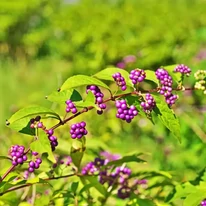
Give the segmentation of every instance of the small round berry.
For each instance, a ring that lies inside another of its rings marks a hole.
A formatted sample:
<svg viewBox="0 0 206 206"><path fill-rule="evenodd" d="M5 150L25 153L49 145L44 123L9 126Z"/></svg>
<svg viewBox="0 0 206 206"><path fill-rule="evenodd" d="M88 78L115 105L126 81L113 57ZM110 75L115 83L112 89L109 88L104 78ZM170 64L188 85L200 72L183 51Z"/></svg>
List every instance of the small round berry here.
<svg viewBox="0 0 206 206"><path fill-rule="evenodd" d="M30 173L34 172L35 169L33 167L29 167L28 169L28 173L29 171Z"/></svg>
<svg viewBox="0 0 206 206"><path fill-rule="evenodd" d="M35 122L36 120L37 122L40 121L41 117L42 116L36 116L35 118Z"/></svg>
<svg viewBox="0 0 206 206"><path fill-rule="evenodd" d="M51 134L52 136L54 132L53 129L49 129L47 132L47 134L51 136Z"/></svg>
<svg viewBox="0 0 206 206"><path fill-rule="evenodd" d="M41 122L40 121L37 125L38 128L42 128L43 127L43 123Z"/></svg>

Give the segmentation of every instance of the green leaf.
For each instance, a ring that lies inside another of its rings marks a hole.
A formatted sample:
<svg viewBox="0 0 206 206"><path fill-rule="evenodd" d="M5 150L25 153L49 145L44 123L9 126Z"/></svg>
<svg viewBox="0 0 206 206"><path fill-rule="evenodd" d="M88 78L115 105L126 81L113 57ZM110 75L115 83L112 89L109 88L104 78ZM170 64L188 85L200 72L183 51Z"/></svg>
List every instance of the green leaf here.
<svg viewBox="0 0 206 206"><path fill-rule="evenodd" d="M125 70L113 67L109 68L107 68L93 75L95 77L99 79L106 80L114 81L113 77L111 76L114 74L118 72L121 73L121 74L124 78L127 86L133 87L133 85L130 79L129 78L129 73L126 71Z"/></svg>
<svg viewBox="0 0 206 206"><path fill-rule="evenodd" d="M145 162L147 161L144 160L137 157L140 156L142 153L138 154L136 154L125 156L122 158L117 160L111 161L105 166L108 166L113 165L118 166L124 164L122 163L134 162L138 162L136 163L142 162L140 163Z"/></svg>
<svg viewBox="0 0 206 206"><path fill-rule="evenodd" d="M21 133L30 135L34 136L35 134L35 129L30 127L30 121L31 117L27 117L20 119L17 121L16 121L9 125L9 127Z"/></svg>
<svg viewBox="0 0 206 206"><path fill-rule="evenodd" d="M204 190L199 190L187 196L183 203L183 206L195 206L200 205L201 201L206 198L206 189Z"/></svg>
<svg viewBox="0 0 206 206"><path fill-rule="evenodd" d="M40 106L30 106L26 107L22 109L21 109L12 115L10 119L8 121L9 124L11 124L16 121L29 116L39 115L43 114L41 115L46 115L48 114L53 116L58 119L60 119L59 115L57 114L53 111L51 109Z"/></svg>
<svg viewBox="0 0 206 206"><path fill-rule="evenodd" d="M191 194L191 191L196 192L197 188L190 183L188 182L185 183L181 185L177 185L169 195L167 196L165 201L168 202L172 202L178 199L183 198L184 198L190 194Z"/></svg>
<svg viewBox="0 0 206 206"><path fill-rule="evenodd" d="M78 194L80 195L85 192L86 192L91 188L94 186L90 183L91 184L88 184L84 185L84 186L80 191Z"/></svg>
<svg viewBox="0 0 206 206"><path fill-rule="evenodd" d="M77 87L87 85L95 85L103 87L109 90L111 89L106 85L106 84L99 80L95 78L89 76L83 75L77 75L73 76L67 79L63 84L61 88L61 91Z"/></svg>
<svg viewBox="0 0 206 206"><path fill-rule="evenodd" d="M33 205L27 202L22 202L17 206L31 206Z"/></svg>
<svg viewBox="0 0 206 206"><path fill-rule="evenodd" d="M80 167L81 161L83 157L85 149L85 144L86 140L84 136L80 139L75 139L73 140L71 148L70 155L72 159L72 161L77 168L79 168Z"/></svg>
<svg viewBox="0 0 206 206"><path fill-rule="evenodd" d="M10 161L11 159L10 158L6 156L0 155L0 159L6 159Z"/></svg>
<svg viewBox="0 0 206 206"><path fill-rule="evenodd" d="M77 107L87 107L91 106L97 109L98 110L100 109L97 104L95 104L96 99L95 98L94 94L90 91L89 91L85 100L85 101L76 102L75 105Z"/></svg>
<svg viewBox="0 0 206 206"><path fill-rule="evenodd" d="M104 196L106 196L107 191L106 190L104 186L98 181L96 176L82 176L84 177L80 177L83 179L89 181L89 183L91 183L94 188L98 191Z"/></svg>
<svg viewBox="0 0 206 206"><path fill-rule="evenodd" d="M171 174L167 173L169 172L161 171L142 171L135 173L130 176L134 177L138 177L138 176L145 179L149 178L158 177L164 177L170 179L172 178Z"/></svg>
<svg viewBox="0 0 206 206"><path fill-rule="evenodd" d="M33 178L26 181L28 182L25 183L29 183L34 184L39 182L39 177L37 176Z"/></svg>
<svg viewBox="0 0 206 206"><path fill-rule="evenodd" d="M32 151L35 151L41 154L46 153L48 154L48 159L54 163L56 162L56 161L52 152L50 142L45 132L41 130L39 130L38 133L39 133L38 135L38 139L30 144L30 147Z"/></svg>
<svg viewBox="0 0 206 206"><path fill-rule="evenodd" d="M139 206L155 206L157 205L150 200L146 199L141 199L137 198L136 200L135 198L135 204Z"/></svg>
<svg viewBox="0 0 206 206"><path fill-rule="evenodd" d="M182 77L181 73L177 72L174 72L174 68L179 65L177 64L173 64L175 65L161 66L166 70L167 70L169 74L172 78L174 81L178 83L180 80L181 82L181 75Z"/></svg>
<svg viewBox="0 0 206 206"><path fill-rule="evenodd" d="M61 103L65 103L65 101L69 99L73 101L81 101L82 99L80 94L75 90L71 89L72 90L66 90L58 92L59 91L54 91L53 93L46 97L46 99L47 99L52 102Z"/></svg>
<svg viewBox="0 0 206 206"><path fill-rule="evenodd" d="M75 193L76 193L79 183L80 182L72 182L71 189L72 192Z"/></svg>
<svg viewBox="0 0 206 206"><path fill-rule="evenodd" d="M144 79L149 80L157 84L158 85L159 84L159 80L157 79L154 71L150 70L145 70L146 74L146 78Z"/></svg>
<svg viewBox="0 0 206 206"><path fill-rule="evenodd" d="M156 102L156 106L154 110L154 111L157 116L162 122L172 133L181 143L181 141L180 126L179 121L173 112L173 110L169 108L165 101L161 100L158 96L153 94L153 96Z"/></svg>

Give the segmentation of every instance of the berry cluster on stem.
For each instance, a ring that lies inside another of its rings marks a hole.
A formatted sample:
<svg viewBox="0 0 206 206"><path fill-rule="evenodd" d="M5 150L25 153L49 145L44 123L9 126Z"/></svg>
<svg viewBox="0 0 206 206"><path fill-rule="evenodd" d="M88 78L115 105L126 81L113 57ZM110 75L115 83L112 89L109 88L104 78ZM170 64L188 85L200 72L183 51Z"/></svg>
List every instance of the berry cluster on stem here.
<svg viewBox="0 0 206 206"><path fill-rule="evenodd" d="M126 83L124 78L121 74L121 73L118 72L112 75L112 76L118 86L121 87L121 90L124 91L127 89Z"/></svg>

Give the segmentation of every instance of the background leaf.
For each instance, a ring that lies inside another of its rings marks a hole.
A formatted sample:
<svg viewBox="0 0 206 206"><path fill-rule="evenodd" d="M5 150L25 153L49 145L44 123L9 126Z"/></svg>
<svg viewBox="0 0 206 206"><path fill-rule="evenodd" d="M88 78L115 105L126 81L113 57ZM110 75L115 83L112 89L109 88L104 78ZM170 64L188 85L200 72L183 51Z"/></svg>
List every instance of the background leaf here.
<svg viewBox="0 0 206 206"><path fill-rule="evenodd" d="M89 181L89 183L93 184L92 185L96 190L100 192L100 194L101 194L105 197L107 193L107 192L104 186L100 183L99 182L96 176L85 176L81 177L82 179Z"/></svg>

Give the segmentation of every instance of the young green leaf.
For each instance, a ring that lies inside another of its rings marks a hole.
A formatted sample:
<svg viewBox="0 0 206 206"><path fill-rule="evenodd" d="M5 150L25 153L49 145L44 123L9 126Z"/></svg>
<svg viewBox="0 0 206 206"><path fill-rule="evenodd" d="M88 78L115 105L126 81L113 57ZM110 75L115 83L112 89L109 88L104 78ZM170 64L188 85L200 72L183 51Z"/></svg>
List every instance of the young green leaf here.
<svg viewBox="0 0 206 206"><path fill-rule="evenodd" d="M39 130L38 133L38 139L30 144L30 147L32 151L35 151L41 154L46 153L48 154L48 158L51 162L55 163L56 161L52 152L50 142L45 132L41 130Z"/></svg>
<svg viewBox="0 0 206 206"><path fill-rule="evenodd" d="M90 91L89 91L85 100L85 101L76 102L76 104L75 102L76 107L87 107L92 106L98 110L99 110L99 106L98 108L97 104L95 104L96 99L95 98L94 94Z"/></svg>
<svg viewBox="0 0 206 206"><path fill-rule="evenodd" d="M159 80L156 78L155 71L149 70L145 70L146 74L146 78L144 79L149 80L157 84L158 85L159 84Z"/></svg>
<svg viewBox="0 0 206 206"><path fill-rule="evenodd" d="M19 120L14 122L10 124L9 123L9 127L21 133L33 136L35 135L35 129L30 127L30 119L32 118L28 117L24 117L26 118L19 119Z"/></svg>
<svg viewBox="0 0 206 206"><path fill-rule="evenodd" d="M76 90L70 89L72 90L66 90L58 92L58 91L53 92L53 93L46 97L46 99L47 99L52 102L61 103L65 103L65 101L69 99L73 101L81 101L82 99L81 95Z"/></svg>
<svg viewBox="0 0 206 206"><path fill-rule="evenodd" d="M83 75L77 75L73 76L67 79L63 84L61 88L61 91L77 87L87 85L95 85L103 87L109 90L111 89L106 85L106 84L99 80L95 78L89 76Z"/></svg>
<svg viewBox="0 0 206 206"><path fill-rule="evenodd" d="M129 73L126 71L118 68L112 67L111 68L107 68L93 75L95 77L99 79L106 80L114 81L114 80L112 76L114 74L118 72L121 73L121 74L124 78L127 86L133 87L133 85L130 79L129 78Z"/></svg>
<svg viewBox="0 0 206 206"><path fill-rule="evenodd" d="M72 145L70 153L70 155L72 159L72 161L77 168L79 168L81 163L81 161L83 157L85 149L85 144L86 140L85 137L80 138L82 139L74 139Z"/></svg>
<svg viewBox="0 0 206 206"><path fill-rule="evenodd" d="M181 82L181 73L177 72L174 72L175 67L179 65L178 64L174 64L174 65L165 66L161 66L166 70L167 70L169 74L172 78L174 81L178 83L180 80Z"/></svg>
<svg viewBox="0 0 206 206"><path fill-rule="evenodd" d="M19 110L11 116L12 117L8 120L8 124L11 124L16 121L29 116L40 115L46 115L48 114L54 117L55 118L60 119L59 115L53 111L51 109L40 106L36 106L36 105L34 106L29 106Z"/></svg>
<svg viewBox="0 0 206 206"><path fill-rule="evenodd" d="M167 128L171 131L173 135L177 137L177 139L181 142L180 126L179 121L173 112L173 110L169 108L165 101L161 100L157 95L153 95L154 98L156 102L156 106L154 110L154 111L157 116Z"/></svg>

